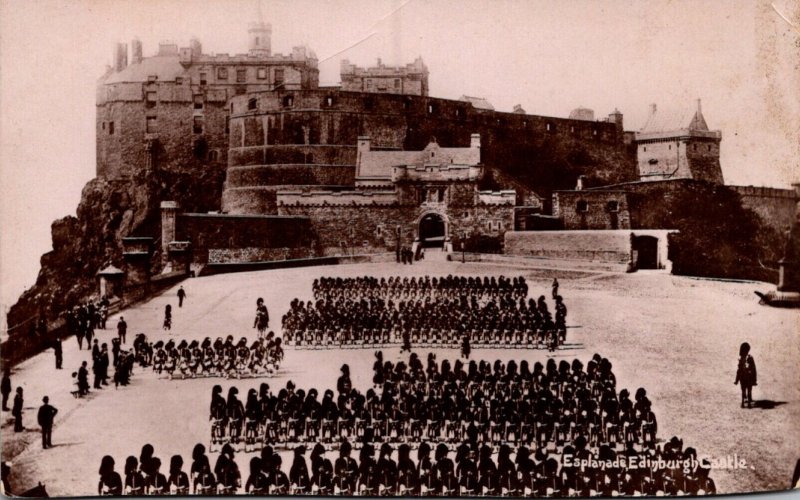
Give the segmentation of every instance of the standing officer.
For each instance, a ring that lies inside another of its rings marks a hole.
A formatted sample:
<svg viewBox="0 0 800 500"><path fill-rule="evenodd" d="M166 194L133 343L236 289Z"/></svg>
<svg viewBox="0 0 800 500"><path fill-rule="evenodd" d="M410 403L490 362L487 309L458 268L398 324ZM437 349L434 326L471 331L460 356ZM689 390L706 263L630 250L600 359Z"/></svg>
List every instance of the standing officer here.
<svg viewBox="0 0 800 500"><path fill-rule="evenodd" d="M62 369L63 358L62 343L60 338L56 337L53 343L53 347L54 351L56 369Z"/></svg>
<svg viewBox="0 0 800 500"><path fill-rule="evenodd" d="M2 411L9 411L9 408L7 406L8 399L11 392L10 372L8 366L6 366L3 373L2 381L0 384L0 393L2 393Z"/></svg>
<svg viewBox="0 0 800 500"><path fill-rule="evenodd" d="M181 285L178 290L177 294L179 301L179 307L182 307L183 302L186 297L186 293L182 285Z"/></svg>
<svg viewBox="0 0 800 500"><path fill-rule="evenodd" d="M124 344L126 343L127 324L122 316L121 316L118 322L117 327L118 333L118 337L121 343Z"/></svg>
<svg viewBox="0 0 800 500"><path fill-rule="evenodd" d="M54 418L58 411L55 407L49 405L49 397L44 395L43 402L44 404L39 408L38 415L38 422L41 428L42 436L42 444L44 450L52 446L51 440Z"/></svg>
<svg viewBox="0 0 800 500"><path fill-rule="evenodd" d="M14 417L14 432L21 432L25 429L22 424L22 412L24 400L23 397L23 390L21 386L16 389L16 395L13 403L12 414Z"/></svg>

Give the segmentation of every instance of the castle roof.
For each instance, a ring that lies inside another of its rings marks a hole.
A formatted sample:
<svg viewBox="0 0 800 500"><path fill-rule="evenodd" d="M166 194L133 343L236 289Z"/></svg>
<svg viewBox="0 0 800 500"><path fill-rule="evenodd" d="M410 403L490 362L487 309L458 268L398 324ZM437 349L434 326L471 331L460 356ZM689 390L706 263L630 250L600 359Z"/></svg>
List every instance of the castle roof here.
<svg viewBox="0 0 800 500"><path fill-rule="evenodd" d="M474 108L479 109L494 111L495 108L493 106L486 98L462 95L459 99L461 101L468 102L472 104Z"/></svg>
<svg viewBox="0 0 800 500"><path fill-rule="evenodd" d="M660 133L683 130L702 131L709 131L708 126L700 109L687 106L681 109L674 109L664 110L652 109L647 121L643 127L639 132L644 134L649 133Z"/></svg>
<svg viewBox="0 0 800 500"><path fill-rule="evenodd" d="M178 77L185 76L186 70L180 63L178 55L172 56L155 56L142 59L140 62L129 65L121 71L111 74L104 83L108 84L119 83L126 83L147 82L150 76L156 76L158 81L173 81Z"/></svg>
<svg viewBox="0 0 800 500"><path fill-rule="evenodd" d="M450 165L473 166L480 163L480 148L447 148L441 147L433 140L421 151L365 151L360 155L357 171L359 177L381 178L389 179L392 175L393 167L399 166Z"/></svg>

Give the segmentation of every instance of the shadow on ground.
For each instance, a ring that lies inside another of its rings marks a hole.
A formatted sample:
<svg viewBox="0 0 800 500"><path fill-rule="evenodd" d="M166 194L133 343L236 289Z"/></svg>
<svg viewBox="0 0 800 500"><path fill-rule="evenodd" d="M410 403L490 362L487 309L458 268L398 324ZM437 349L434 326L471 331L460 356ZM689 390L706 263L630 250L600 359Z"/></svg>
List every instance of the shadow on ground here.
<svg viewBox="0 0 800 500"><path fill-rule="evenodd" d="M753 402L753 408L766 409L764 410L773 409L778 406L786 404L786 402L784 401L760 400Z"/></svg>

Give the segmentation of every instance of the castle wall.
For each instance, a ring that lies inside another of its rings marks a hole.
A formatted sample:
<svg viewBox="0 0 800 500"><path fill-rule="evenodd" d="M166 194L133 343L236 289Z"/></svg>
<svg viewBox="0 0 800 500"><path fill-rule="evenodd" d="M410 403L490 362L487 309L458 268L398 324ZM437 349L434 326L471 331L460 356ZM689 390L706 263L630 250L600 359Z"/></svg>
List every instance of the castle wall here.
<svg viewBox="0 0 800 500"><path fill-rule="evenodd" d="M191 241L192 249L192 262L207 263L210 257L215 255L218 260L223 253L216 250L245 253L250 248L262 248L267 253L283 256L284 249L307 249L312 247L309 220L300 217L250 216L231 216L216 214L181 214L177 216L176 239L180 241Z"/></svg>
<svg viewBox="0 0 800 500"><path fill-rule="evenodd" d="M621 191L591 190L593 191L583 190L579 191L559 191L553 194L553 215L563 220L563 228L568 230L627 229L631 227L630 215L626 193Z"/></svg>
<svg viewBox="0 0 800 500"><path fill-rule="evenodd" d="M309 205L282 204L278 207L279 215L307 216L323 256L365 253L393 252L397 243L396 229L400 227L400 244L410 247L417 235L419 219L422 215L431 211L444 215L448 233L454 239L459 239L462 234L481 234L500 237L507 231L513 230L513 206L484 205L433 210L429 207L394 205L331 205L327 204Z"/></svg>
<svg viewBox="0 0 800 500"><path fill-rule="evenodd" d="M290 163L354 164L358 136L369 135L373 149L423 150L433 137L445 147L469 147L472 133L481 135L481 160L484 165L496 167L548 197L550 190L572 188L578 175L587 175L598 183L621 182L636 179L635 163L624 144L621 130L616 123L594 122L479 110L464 102L413 96L367 94L320 89L294 92L262 92L232 97L229 103L232 107L229 161L230 166ZM252 145L260 137L261 147Z"/></svg>
<svg viewBox="0 0 800 500"><path fill-rule="evenodd" d="M788 231L795 218L795 211L798 200L795 189L780 189L763 187L743 186L727 186L739 194L744 207L750 209L760 216L763 222L769 226L781 232Z"/></svg>
<svg viewBox="0 0 800 500"><path fill-rule="evenodd" d="M194 92L189 85L126 83L109 86L107 98L98 103L96 126L97 176L115 178L133 175L149 167L154 169L181 172L191 172L207 168L223 169L227 162L228 138L226 132L228 110L226 106L226 94L217 90L203 94L202 110L196 110L193 99ZM153 141L154 149L151 166L146 147L147 141ZM155 100L148 103L143 96L148 93Z"/></svg>

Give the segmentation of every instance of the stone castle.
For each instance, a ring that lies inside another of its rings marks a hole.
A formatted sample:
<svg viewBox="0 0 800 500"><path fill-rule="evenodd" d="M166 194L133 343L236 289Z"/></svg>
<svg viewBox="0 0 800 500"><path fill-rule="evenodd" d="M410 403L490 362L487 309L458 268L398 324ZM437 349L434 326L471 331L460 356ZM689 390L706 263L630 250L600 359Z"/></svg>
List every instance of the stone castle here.
<svg viewBox="0 0 800 500"><path fill-rule="evenodd" d="M723 185L720 154L721 131L709 130L698 100L694 108L675 113L652 109L646 124L639 132L625 132L622 113L615 110L602 120L594 120L594 110L578 107L567 119L526 114L518 105L513 112L498 112L483 98L440 99L428 96L428 70L421 57L406 66L388 67L379 60L375 67L363 68L342 60L340 87L319 87L316 55L307 47L294 47L290 55L271 53L271 26L260 19L248 26L249 48L247 54L204 54L197 39L185 47L163 42L154 57L142 57L142 44L134 39L130 65L125 45L116 46L115 64L99 82L97 106L97 177L124 179L148 171L217 171L224 176L218 206L209 206L205 213L184 213L176 203L162 199L161 260L202 272L207 267L394 251L401 246L438 246L449 252L462 247L473 237L495 238L501 249L507 232L546 230L567 231L673 229L646 226L648 205L640 201L642 191L681 189L688 181ZM739 187L742 196L773 225L789 224L795 191ZM580 256L575 250L547 239L556 233L517 235L507 250L527 255ZM639 253L652 256L640 266L667 268L666 233L661 233ZM612 259L623 259L634 243L626 242L621 250L608 252Z"/></svg>
<svg viewBox="0 0 800 500"><path fill-rule="evenodd" d="M318 58L307 46L294 47L289 54L272 53L272 27L259 17L247 27L248 51L242 54L207 54L194 38L186 48L166 41L148 58L140 41L115 46L113 64L97 82L97 177L87 184L76 215L53 223L53 251L43 256L39 278L8 314L12 330L22 328L34 315L61 310L97 292L97 276L126 301L146 296L159 284L188 275L336 261L361 257L393 259L397 248L441 248L443 252L504 253L510 256L589 260L630 268L670 268L673 254L696 255L688 250L673 251L668 240L696 224L711 224L704 207L730 207L761 228L781 234L792 224L797 196L795 190L724 186L720 159L721 132L710 129L698 101L682 113L652 108L648 121L640 131L625 131L622 113L615 109L599 120L592 109L578 107L566 119L528 114L518 105L510 112L497 111L485 98L464 96L454 101L429 96L429 71L421 56L408 65L361 67L342 60L340 86L319 86ZM739 275L740 260L735 251L727 254L723 275ZM677 272L696 273L697 269L682 267Z"/></svg>

